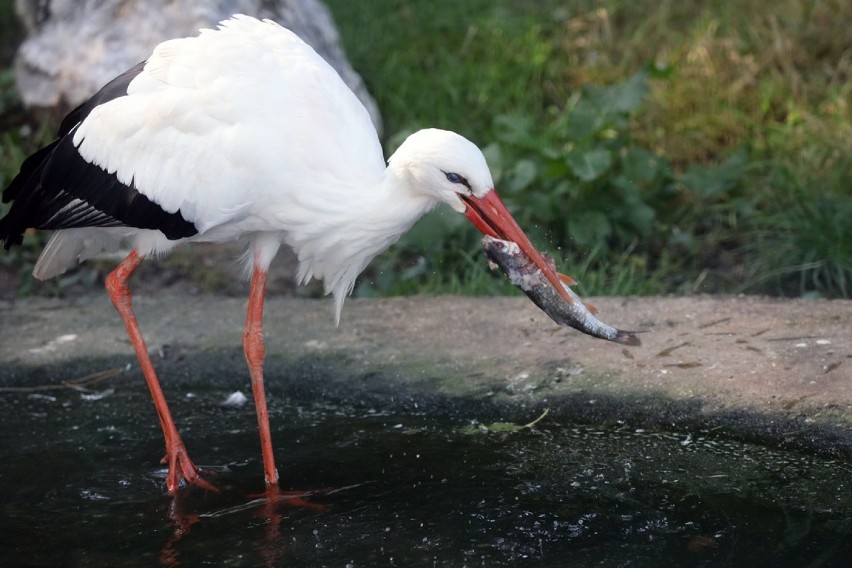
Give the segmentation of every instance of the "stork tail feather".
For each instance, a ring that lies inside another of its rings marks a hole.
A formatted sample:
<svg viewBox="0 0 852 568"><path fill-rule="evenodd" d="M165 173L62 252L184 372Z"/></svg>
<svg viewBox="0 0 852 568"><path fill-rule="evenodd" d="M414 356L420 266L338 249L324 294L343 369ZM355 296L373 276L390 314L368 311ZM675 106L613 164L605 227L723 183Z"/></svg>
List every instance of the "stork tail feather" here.
<svg viewBox="0 0 852 568"><path fill-rule="evenodd" d="M106 249L112 250L117 248L119 244L119 238L112 239L106 238L104 232L98 232L84 228L82 229L68 229L55 232L52 236L39 257L33 270L33 275L40 280L45 280L63 273L71 267L92 257Z"/></svg>

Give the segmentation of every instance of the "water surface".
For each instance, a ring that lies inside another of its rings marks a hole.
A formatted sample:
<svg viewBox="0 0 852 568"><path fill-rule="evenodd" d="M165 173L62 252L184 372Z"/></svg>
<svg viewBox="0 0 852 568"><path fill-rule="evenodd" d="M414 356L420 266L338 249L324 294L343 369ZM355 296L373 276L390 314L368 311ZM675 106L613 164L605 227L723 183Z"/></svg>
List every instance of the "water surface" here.
<svg viewBox="0 0 852 568"><path fill-rule="evenodd" d="M842 566L852 557L852 463L737 442L708 432L649 432L624 424L611 427L561 423L547 416L530 429L510 424L481 424L474 412L424 410L413 403L408 412L272 397L270 409L283 490L314 491L310 496L269 506L262 498L262 468L252 404L225 411L217 405L229 393L217 390L190 393L172 404L192 459L212 472L210 479L222 490L217 494L192 489L174 500L163 493L162 439L151 403L144 391L120 389L100 400L84 400L76 391L0 395L0 503L0 565L62 566L214 565L219 566L734 566Z"/></svg>

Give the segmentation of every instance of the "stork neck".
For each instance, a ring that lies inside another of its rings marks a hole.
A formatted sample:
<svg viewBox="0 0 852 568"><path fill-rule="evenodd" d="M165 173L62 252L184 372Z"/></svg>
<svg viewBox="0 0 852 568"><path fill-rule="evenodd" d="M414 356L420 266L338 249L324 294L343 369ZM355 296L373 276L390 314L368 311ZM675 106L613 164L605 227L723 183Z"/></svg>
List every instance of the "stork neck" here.
<svg viewBox="0 0 852 568"><path fill-rule="evenodd" d="M298 279L304 283L314 276L323 280L326 293L333 293L335 300L335 310L338 321L344 298L351 292L357 277L375 256L387 249L393 243L421 217L437 204L434 199L415 191L391 168L387 168L376 184L339 192L342 201L326 205L326 213L336 212L326 216L326 222L318 226L302 225L300 231L291 231L288 237L290 243L299 256L300 264Z"/></svg>
<svg viewBox="0 0 852 568"><path fill-rule="evenodd" d="M370 193L370 198L363 201L370 214L364 214L363 219L372 219L375 223L375 230L387 229L389 235L394 234L394 241L405 232L426 213L435 207L437 203L433 198L421 192L416 191L412 184L412 180L405 172L401 172L391 166L387 166L383 178Z"/></svg>

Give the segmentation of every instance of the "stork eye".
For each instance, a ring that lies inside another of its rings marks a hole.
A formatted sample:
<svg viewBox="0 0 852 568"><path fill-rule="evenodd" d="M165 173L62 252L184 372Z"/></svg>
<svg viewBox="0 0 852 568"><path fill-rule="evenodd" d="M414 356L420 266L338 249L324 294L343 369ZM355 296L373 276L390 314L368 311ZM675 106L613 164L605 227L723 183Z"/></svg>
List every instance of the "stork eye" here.
<svg viewBox="0 0 852 568"><path fill-rule="evenodd" d="M470 189L472 189L467 179L460 175L456 173L450 172L445 172L446 177L449 182L456 184L461 184Z"/></svg>

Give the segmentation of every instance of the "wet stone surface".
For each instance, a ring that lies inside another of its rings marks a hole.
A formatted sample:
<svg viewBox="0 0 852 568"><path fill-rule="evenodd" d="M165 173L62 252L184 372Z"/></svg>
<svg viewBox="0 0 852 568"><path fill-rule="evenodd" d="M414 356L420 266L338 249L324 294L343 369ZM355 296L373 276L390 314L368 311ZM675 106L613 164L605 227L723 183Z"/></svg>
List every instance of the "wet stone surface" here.
<svg viewBox="0 0 852 568"><path fill-rule="evenodd" d="M236 390L252 396L240 346L243 300L185 296L137 299L140 322L189 452L222 492L185 491L174 500L163 493L162 437L150 399L118 318L105 298L0 302L0 474L0 565L135 565L478 566L701 565L842 566L852 551L851 424L852 303L772 301L752 298L594 299L607 322L646 330L643 347L629 350L551 326L523 298L351 301L340 328L333 327L328 302L273 298L267 306L268 385L272 431L283 489L310 493L272 506L262 500L262 468L252 403L225 409L220 403Z"/></svg>

